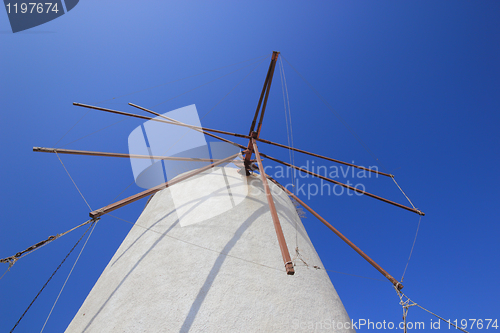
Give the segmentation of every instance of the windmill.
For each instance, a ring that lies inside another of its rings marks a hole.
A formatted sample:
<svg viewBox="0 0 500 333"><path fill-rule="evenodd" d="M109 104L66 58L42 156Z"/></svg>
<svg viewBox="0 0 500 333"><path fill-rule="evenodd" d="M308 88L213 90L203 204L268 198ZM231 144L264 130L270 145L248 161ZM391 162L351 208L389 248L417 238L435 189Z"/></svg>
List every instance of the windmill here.
<svg viewBox="0 0 500 333"><path fill-rule="evenodd" d="M321 221L389 280L399 292L404 286L398 281L292 192L264 172L263 158L423 216L420 210L400 204L283 161L260 152L257 143L269 144L391 178L393 175L316 154L260 138L268 99L279 52L273 52L272 57L248 135L212 129L185 123L131 103L130 105L155 116L156 118L78 103L73 105L185 128L222 141L242 150L235 154L216 159L205 159L197 157L142 155L34 147L36 152L160 160L166 161L206 162L205 166L181 174L166 182L91 212L89 221L84 224L94 224L100 217L128 204L153 195L141 216L112 259L68 328L67 332L96 331L149 331L153 328L163 331L284 331L308 329L301 324L320 321L326 317L337 323L349 323L349 318L326 273L319 269L320 261L300 221L290 197ZM231 179L251 179L260 190L230 210L207 220L193 228L180 227L170 189L186 187L189 182L188 192L207 176L216 168L223 169ZM310 261L304 266L297 265L298 256L292 259L287 241L298 229L303 245L300 253ZM13 263L21 256L56 238L52 238L3 261ZM218 136L226 135L248 140L247 145L242 145ZM182 242L181 248L166 241L167 237ZM193 256L193 246L209 256ZM235 163L241 170L225 168L228 163ZM269 238L271 220L274 231L273 240ZM353 328L342 326L339 330ZM282 262L276 260L277 253ZM174 269L161 265L172 265ZM170 259L165 261L166 253Z"/></svg>

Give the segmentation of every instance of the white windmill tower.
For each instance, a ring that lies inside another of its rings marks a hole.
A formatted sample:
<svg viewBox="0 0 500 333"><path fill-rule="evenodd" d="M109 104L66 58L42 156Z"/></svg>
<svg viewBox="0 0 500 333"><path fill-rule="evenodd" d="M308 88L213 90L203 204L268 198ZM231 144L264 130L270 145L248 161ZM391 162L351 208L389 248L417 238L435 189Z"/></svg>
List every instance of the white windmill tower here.
<svg viewBox="0 0 500 333"><path fill-rule="evenodd" d="M216 155L212 146L212 157L197 153L191 156L156 154L150 150L145 154L121 154L34 147L34 151L57 153L122 157L151 160L153 164L182 161L205 164L199 168L181 173L130 197L91 212L92 221L129 203L151 196L143 212L109 263L65 332L309 332L316 329L327 329L340 332L353 331L350 320L316 252L298 215L291 197L326 225L386 277L399 291L403 286L324 219L287 189L265 174L261 157L271 160L349 189L422 215L421 211L391 201L295 166L259 152L257 141L278 146L386 176L392 175L315 154L262 139L260 135L268 97L279 52L273 52L272 58L249 133L245 135L204 128L201 124L168 117L136 105L130 105L158 116L154 118L76 103L75 105L148 120L158 124L179 127L201 136L209 135L237 148L233 155L223 149ZM236 136L248 140L248 145L244 146L220 137L212 133ZM300 245L300 252L286 243L295 238ZM297 254L293 259L289 253Z"/></svg>

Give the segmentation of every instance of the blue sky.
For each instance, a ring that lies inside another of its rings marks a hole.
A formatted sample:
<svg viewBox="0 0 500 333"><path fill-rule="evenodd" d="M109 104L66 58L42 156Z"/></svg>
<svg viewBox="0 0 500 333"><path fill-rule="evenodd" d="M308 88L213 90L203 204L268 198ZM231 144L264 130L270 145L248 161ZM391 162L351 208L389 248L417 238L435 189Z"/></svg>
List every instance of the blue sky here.
<svg viewBox="0 0 500 333"><path fill-rule="evenodd" d="M126 104L130 102L164 112L195 103L204 126L247 134L270 58L266 58L229 96L217 103L258 64L247 66L276 50L305 77L334 109L327 108L284 60L290 99L295 147L366 166L376 166L395 174L398 182L419 209L426 212L404 280L405 293L422 306L448 319L498 319L499 275L498 177L500 58L500 3L491 1L266 2L181 2L81 1L70 13L32 29L12 35L6 12L0 13L0 87L2 159L0 257L8 257L43 239L86 221L89 211L55 155L31 152L37 146L127 153L127 136L141 121L72 106L73 101L140 113ZM322 195L305 201L399 280L403 272L419 220L417 215L366 197ZM63 332L132 225L106 216L97 225L45 328L45 332ZM80 229L19 260L0 282L0 331L8 331L82 233ZM63 161L93 210L140 191L133 183L130 163L125 159L61 155ZM390 283L332 272L330 277L352 319L401 321L399 300ZM311 215L303 221L326 269L383 280L381 275ZM17 332L39 332L82 245L78 246L18 326ZM275 76L261 137L286 144L287 139L280 79ZM406 204L406 199L389 178L363 179L367 191ZM134 222L144 207L144 200L119 210L113 215ZM407 320L429 322L437 318L413 306ZM287 161L289 152L260 143L260 151ZM257 59L167 85L162 84L253 58ZM239 71L177 98L171 98L242 67ZM351 127L368 151L339 120L337 114ZM295 153L296 164L304 165L308 159ZM77 141L81 137L122 120L117 124Z"/></svg>

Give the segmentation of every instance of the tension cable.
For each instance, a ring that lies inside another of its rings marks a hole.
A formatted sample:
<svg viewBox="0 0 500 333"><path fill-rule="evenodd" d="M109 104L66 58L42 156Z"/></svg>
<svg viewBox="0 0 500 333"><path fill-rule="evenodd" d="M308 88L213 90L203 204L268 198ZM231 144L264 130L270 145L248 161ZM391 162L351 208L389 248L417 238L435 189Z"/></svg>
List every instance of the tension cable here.
<svg viewBox="0 0 500 333"><path fill-rule="evenodd" d="M24 312L11 330L10 333L12 333L14 330L18 325L32 305L53 277L76 247L83 238L85 236L92 226L98 219L94 219L96 220L91 220L92 223L89 226L85 232L76 243L69 252L49 278L47 281L40 290Z"/></svg>

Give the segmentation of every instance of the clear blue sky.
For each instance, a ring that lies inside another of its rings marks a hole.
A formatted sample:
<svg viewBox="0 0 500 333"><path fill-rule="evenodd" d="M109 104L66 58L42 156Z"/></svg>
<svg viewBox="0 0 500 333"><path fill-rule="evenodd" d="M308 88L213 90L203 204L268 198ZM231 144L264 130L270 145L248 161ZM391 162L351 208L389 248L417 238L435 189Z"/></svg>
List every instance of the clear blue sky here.
<svg viewBox="0 0 500 333"><path fill-rule="evenodd" d="M417 207L426 212L404 282L406 294L421 305L448 319L497 319L500 292L498 194L500 79L500 3L496 1L345 1L341 2L255 1L251 2L81 1L71 12L38 27L12 35L6 12L0 13L0 113L2 157L0 257L8 257L43 239L86 221L89 211L54 154L32 153L32 146L64 146L70 149L127 152L127 136L142 121L130 118L76 142L71 142L124 118L91 110L60 142L61 137L88 111L71 105L73 101L140 113L127 105L128 101L164 112L194 103L202 117L254 68L249 66L181 97L169 99L250 63L245 63L175 83L118 98L113 98L227 65L269 54L276 49L313 85L379 160L370 154L285 62L285 70L290 95L295 147L367 166L375 165L396 175L397 180ZM402 276L419 219L417 215L366 197L322 195L307 202L397 279ZM52 314L44 332L60 332L65 329L132 225L107 216L97 225ZM0 331L8 332L83 231L79 229L18 261L0 282ZM94 210L108 204L134 180L128 160L63 155L62 160ZM330 277L352 319L401 321L399 300L390 283L331 272ZM269 62L268 58L201 121L204 126L247 134ZM326 269L383 280L380 274L309 214L303 221ZM16 332L39 332L82 245L78 246L18 326ZM275 76L261 137L286 144L287 139L279 76ZM404 204L406 200L389 178L366 179L366 190ZM145 204L142 200L113 214L134 222ZM408 320L429 322L437 319L415 306L410 309ZM288 152L261 143L261 151L288 161ZM134 194L141 189L132 184L119 198ZM306 158L296 153L296 164L306 163Z"/></svg>

